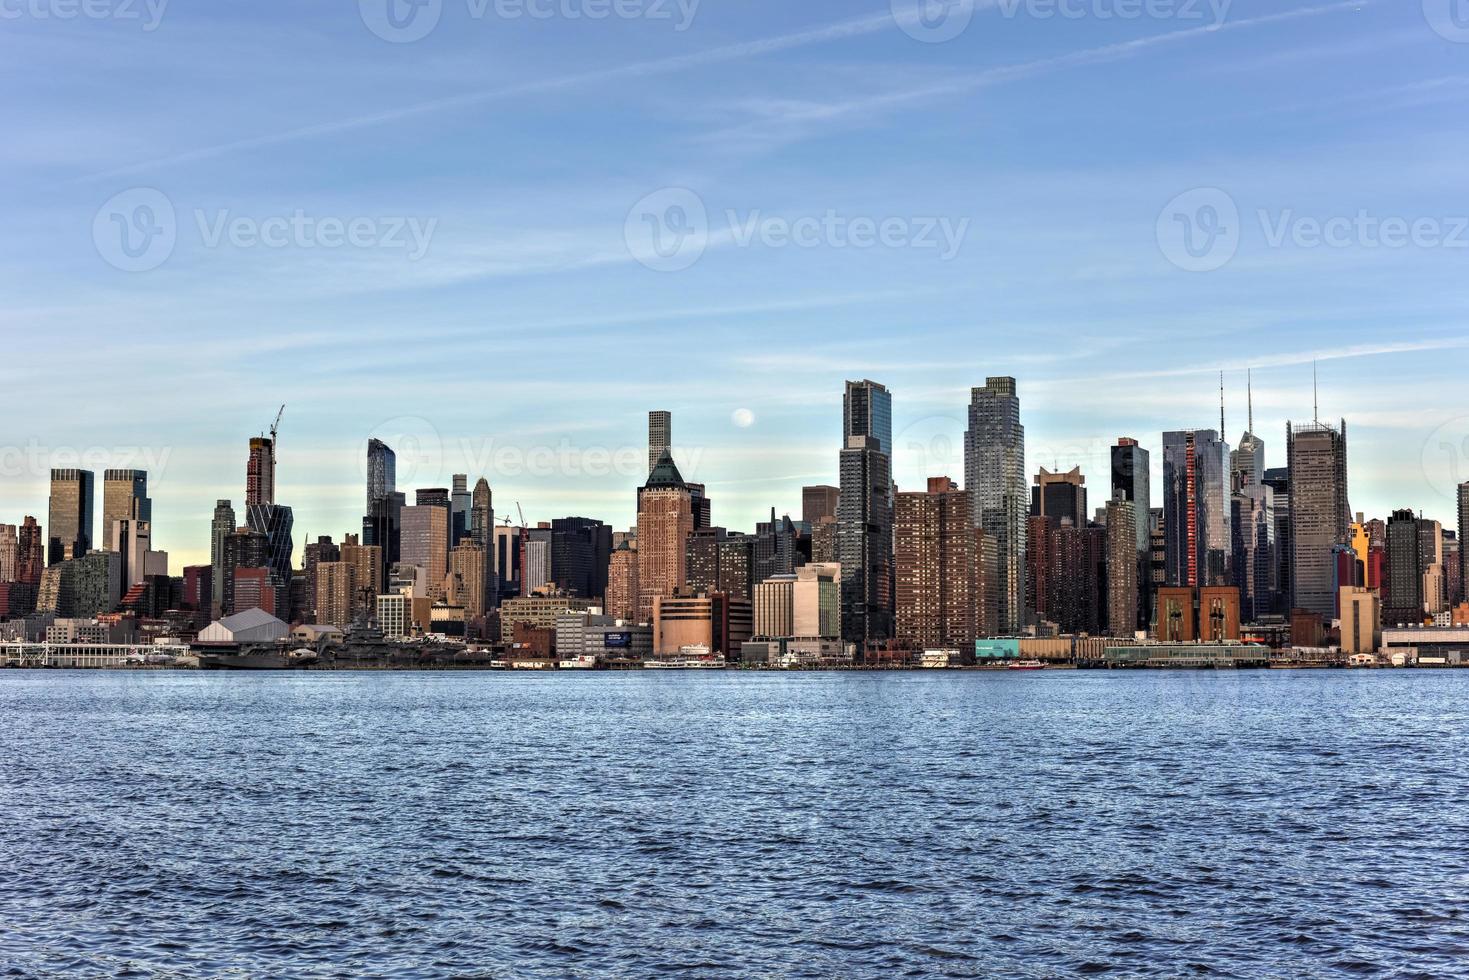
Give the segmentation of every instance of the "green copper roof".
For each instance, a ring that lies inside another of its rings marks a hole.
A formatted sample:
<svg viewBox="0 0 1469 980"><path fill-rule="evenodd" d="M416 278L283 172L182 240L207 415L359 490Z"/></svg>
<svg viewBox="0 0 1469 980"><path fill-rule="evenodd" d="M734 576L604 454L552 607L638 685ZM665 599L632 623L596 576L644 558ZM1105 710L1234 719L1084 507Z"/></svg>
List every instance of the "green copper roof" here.
<svg viewBox="0 0 1469 980"><path fill-rule="evenodd" d="M662 488L672 488L685 489L686 485L673 460L670 451L665 449L660 456L645 484L645 489Z"/></svg>

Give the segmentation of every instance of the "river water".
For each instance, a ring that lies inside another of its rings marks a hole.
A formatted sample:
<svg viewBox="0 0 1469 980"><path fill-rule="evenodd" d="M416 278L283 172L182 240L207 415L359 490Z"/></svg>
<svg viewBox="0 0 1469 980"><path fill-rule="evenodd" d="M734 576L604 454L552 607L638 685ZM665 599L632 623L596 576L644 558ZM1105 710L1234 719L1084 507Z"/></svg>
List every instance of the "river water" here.
<svg viewBox="0 0 1469 980"><path fill-rule="evenodd" d="M64 672L0 672L0 975L331 976L1061 976L1444 976L1469 971L1469 672L659 673L604 674Z"/></svg>

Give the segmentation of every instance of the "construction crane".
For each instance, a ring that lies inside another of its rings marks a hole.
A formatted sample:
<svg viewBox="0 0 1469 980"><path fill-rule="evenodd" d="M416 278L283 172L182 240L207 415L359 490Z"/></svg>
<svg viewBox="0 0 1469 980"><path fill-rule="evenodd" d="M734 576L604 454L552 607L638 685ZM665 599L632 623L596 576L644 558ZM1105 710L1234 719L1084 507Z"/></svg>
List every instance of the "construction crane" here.
<svg viewBox="0 0 1469 980"><path fill-rule="evenodd" d="M527 526L520 503L517 500L516 506L520 521L520 526L525 529Z"/></svg>
<svg viewBox="0 0 1469 980"><path fill-rule="evenodd" d="M273 444L276 442L279 425L283 416L285 404L282 404L274 421L269 430L270 437Z"/></svg>

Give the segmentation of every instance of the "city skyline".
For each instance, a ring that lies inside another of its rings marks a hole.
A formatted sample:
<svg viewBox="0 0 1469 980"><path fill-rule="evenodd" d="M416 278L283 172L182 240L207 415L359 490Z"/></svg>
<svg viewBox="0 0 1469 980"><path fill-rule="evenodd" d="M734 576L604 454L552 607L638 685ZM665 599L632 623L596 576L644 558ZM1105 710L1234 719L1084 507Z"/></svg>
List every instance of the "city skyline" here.
<svg viewBox="0 0 1469 980"><path fill-rule="evenodd" d="M476 446L468 436L459 447L440 435L435 443L421 440L430 429L402 430L414 452L396 489L412 501L416 490L449 488L456 474L486 480L500 504L496 512L501 524L518 502L531 526L565 516L588 516L622 528L636 527L636 504L628 494L645 481L647 442L610 447L576 442L544 443L525 451L515 444L494 444L492 435ZM794 448L773 445L771 457L794 471L767 478L749 458L738 458L741 480L707 482L698 478L711 467L709 447L673 444L672 451L683 478L707 485L716 525L748 529L769 518L769 510L800 519L804 487L839 483L842 419L838 392L827 412L835 417L833 442L801 463ZM240 438L233 480L223 479L202 491L208 500L159 494L168 471L132 466L148 489L153 547L169 554L173 569L210 562L212 516L218 501L231 500L244 526L247 512L244 502L251 450L258 452L261 436ZM295 560L306 543L326 534L336 539L362 530L361 499L375 455L368 450L374 440L394 451L400 475L406 462L380 428L360 445L356 468L339 483L324 487L300 483L290 477L292 439L287 431L271 450L287 449L273 458L274 472L284 474L275 490L282 508L294 517ZM955 475L964 489L963 421L928 417L920 420L922 439L905 440L902 392L890 392L894 451L890 458L898 491L919 491L934 477ZM1086 452L1050 460L1035 456L1029 440L1025 442L1023 513L1028 512L1032 477L1049 467L1078 468L1095 488L1104 488L1112 469L1112 453L1118 439L1135 439L1150 456L1151 506L1165 507L1165 433L1122 430ZM1430 491L1434 475L1424 468L1420 498L1374 507L1357 492L1363 470L1372 471L1353 432L1350 511L1384 519L1396 510L1409 509L1453 528L1458 514L1460 484L1469 479L1469 467L1442 502ZM95 470L93 548L106 546L108 530L102 526L104 470ZM1273 443L1255 417L1267 470L1287 466L1285 436ZM5 513L18 522L20 512L37 516L47 536L49 469L34 510L4 502ZM1035 411L1021 379L1017 381L1023 430ZM457 452L461 461L489 460L490 473L450 465ZM125 460L171 459L171 451L117 455ZM629 430L646 435L648 414L635 415ZM699 428L674 411L666 413L685 431ZM1089 516L1107 503L1104 490L1092 499ZM313 447L298 445L296 452L311 458L324 455ZM751 485L777 486L770 494L739 489ZM506 463L511 474L496 480L495 463ZM338 526L325 523L331 514L343 514ZM538 492L515 497L516 491L528 487ZM746 433L755 428L728 421ZM181 516L203 513L202 522ZM1212 428L1175 431L1213 433ZM1233 449L1238 436L1223 441ZM587 494L584 482L598 489Z"/></svg>

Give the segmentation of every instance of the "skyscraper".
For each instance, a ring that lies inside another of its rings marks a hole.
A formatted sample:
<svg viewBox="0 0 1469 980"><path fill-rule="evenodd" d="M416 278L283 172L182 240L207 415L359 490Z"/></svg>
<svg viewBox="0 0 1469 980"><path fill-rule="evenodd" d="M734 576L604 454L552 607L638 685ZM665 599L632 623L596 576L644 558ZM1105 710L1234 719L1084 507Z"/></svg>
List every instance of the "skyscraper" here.
<svg viewBox="0 0 1469 980"><path fill-rule="evenodd" d="M247 508L257 505L269 505L275 503L275 478L276 474L275 439L262 436L251 438L249 445L249 456L247 462L247 477L245 501Z"/></svg>
<svg viewBox="0 0 1469 980"><path fill-rule="evenodd" d="M839 488L825 485L803 487L802 496L802 520L813 527L825 519L835 519L840 494Z"/></svg>
<svg viewBox="0 0 1469 980"><path fill-rule="evenodd" d="M1460 592L1469 599L1469 481L1457 487L1458 534L1460 566L1461 570L1460 583Z"/></svg>
<svg viewBox="0 0 1469 980"><path fill-rule="evenodd" d="M1277 611L1287 613L1292 592L1291 579L1291 531L1290 484L1289 471L1285 466L1265 470L1264 483L1272 491L1275 517L1275 535L1274 542L1276 570L1272 607ZM1385 524L1383 545L1385 549Z"/></svg>
<svg viewBox="0 0 1469 980"><path fill-rule="evenodd" d="M396 454L389 446L377 439L370 439L367 449L367 513L371 514L375 502L394 493L396 489Z"/></svg>
<svg viewBox="0 0 1469 980"><path fill-rule="evenodd" d="M457 546L469 532L471 502L472 498L468 487L467 474L453 474L452 479L451 508L451 546Z"/></svg>
<svg viewBox="0 0 1469 980"><path fill-rule="evenodd" d="M1068 521L1075 527L1084 527L1088 521L1087 498L1084 478L1079 466L1066 473L1053 473L1042 467L1034 479L1032 490L1030 515L1050 517L1058 526Z"/></svg>
<svg viewBox="0 0 1469 980"><path fill-rule="evenodd" d="M842 640L857 644L859 656L867 643L892 637L893 582L892 577L893 493L889 447L891 443L891 395L883 385L868 380L847 383L844 399L844 448L840 451L837 550L842 573Z"/></svg>
<svg viewBox="0 0 1469 980"><path fill-rule="evenodd" d="M1422 623L1425 605L1424 582L1423 537L1420 533L1418 516L1411 510L1397 510L1390 515L1386 533L1387 589L1383 604L1384 624L1418 624Z"/></svg>
<svg viewBox="0 0 1469 980"><path fill-rule="evenodd" d="M895 637L925 649L956 649L967 655L972 652L979 635L979 585L978 538L973 525L971 496L946 477L929 479L927 491L897 494L894 519Z"/></svg>
<svg viewBox="0 0 1469 980"><path fill-rule="evenodd" d="M1136 527L1139 522L1137 506L1119 490L1115 498L1106 505L1105 549L1106 553L1105 577L1107 610L1106 620L1107 631L1111 636L1131 637L1137 629L1139 601L1139 575L1142 568L1136 546L1138 538Z"/></svg>
<svg viewBox="0 0 1469 980"><path fill-rule="evenodd" d="M1174 587L1226 586L1232 584L1230 572L1232 545L1231 517L1232 511L1228 469L1229 449L1215 430L1183 430L1163 433L1164 524L1167 585Z"/></svg>
<svg viewBox="0 0 1469 980"><path fill-rule="evenodd" d="M1242 615L1252 622L1263 616L1282 612L1276 608L1279 561L1276 550L1276 518L1273 488L1262 483L1240 487L1232 496L1231 531L1234 540L1232 565L1235 582L1240 591Z"/></svg>
<svg viewBox="0 0 1469 980"><path fill-rule="evenodd" d="M994 544L996 566L992 572L997 598L995 632L1016 636L1024 626L1026 523L1028 499L1025 472L1025 432L1020 420L1020 404L1014 377L991 377L985 386L972 388L965 439L965 488L973 497L972 512L975 523Z"/></svg>
<svg viewBox="0 0 1469 980"><path fill-rule="evenodd" d="M1318 422L1302 425L1286 425L1291 517L1291 579L1293 608L1320 614L1327 623L1334 617L1337 600L1334 548L1349 543L1348 531L1351 520L1347 491L1347 429L1343 420L1339 429Z"/></svg>
<svg viewBox="0 0 1469 980"><path fill-rule="evenodd" d="M48 524L48 565L53 565L65 560L85 556L94 546L93 530L94 510L94 475L92 471L66 468L51 470L51 479Z"/></svg>
<svg viewBox="0 0 1469 980"><path fill-rule="evenodd" d="M120 550L120 546L114 537L114 525L120 521L138 521L151 522L151 501L147 494L147 475L145 471L129 469L109 469L104 471L102 519L102 536L108 550ZM125 580L125 585L133 584Z"/></svg>
<svg viewBox="0 0 1469 980"><path fill-rule="evenodd" d="M611 527L598 520L580 517L555 518L551 524L550 546L551 576L559 589L572 596L586 598L601 599L605 597L607 569L611 554Z"/></svg>
<svg viewBox="0 0 1469 980"><path fill-rule="evenodd" d="M401 563L425 569L428 595L435 600L443 598L445 581L448 571L448 530L450 511L448 506L422 503L415 506L404 507L402 511Z"/></svg>
<svg viewBox="0 0 1469 980"><path fill-rule="evenodd" d="M664 453L671 451L671 413L667 411L650 411L648 415L648 469L651 474Z"/></svg>
<svg viewBox="0 0 1469 980"><path fill-rule="evenodd" d="M1151 510L1151 478L1150 455L1134 438L1122 437L1111 449L1112 482L1111 489L1112 499L1123 499L1133 503L1136 517L1137 549L1140 555L1145 554L1149 547L1149 528L1148 516Z"/></svg>
<svg viewBox="0 0 1469 980"><path fill-rule="evenodd" d="M637 552L638 617L645 622L652 622L654 597L670 598L686 584L687 539L695 531L693 499L673 460L669 450L665 448L638 495Z"/></svg>
<svg viewBox="0 0 1469 980"><path fill-rule="evenodd" d="M235 514L230 499L219 499L216 503L211 524L211 561L212 573L211 577L212 601L216 609L223 609L226 576L224 543L226 537L235 532L237 527Z"/></svg>
<svg viewBox="0 0 1469 980"><path fill-rule="evenodd" d="M609 561L608 584L605 605L607 615L619 621L631 621L637 618L640 592L638 582L638 554L624 540L614 551Z"/></svg>
<svg viewBox="0 0 1469 980"><path fill-rule="evenodd" d="M495 548L493 496L489 483L485 478L479 478L472 493L470 517L470 540L484 552L486 567L483 580L485 591L483 603L485 610L497 609L499 602L498 576L495 571L494 552Z"/></svg>

